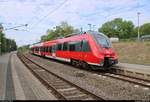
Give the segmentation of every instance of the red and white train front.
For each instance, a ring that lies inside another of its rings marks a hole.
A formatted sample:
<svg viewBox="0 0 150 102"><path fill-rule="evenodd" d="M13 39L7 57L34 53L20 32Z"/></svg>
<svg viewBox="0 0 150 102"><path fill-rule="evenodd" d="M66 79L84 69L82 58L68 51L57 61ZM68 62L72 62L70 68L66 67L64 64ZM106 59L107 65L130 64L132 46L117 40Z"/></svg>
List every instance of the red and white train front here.
<svg viewBox="0 0 150 102"><path fill-rule="evenodd" d="M92 35L96 43L96 45L99 45L97 47L99 50L100 66L104 66L108 67L112 65L119 63L118 62L117 54L113 51L111 42L110 41L108 37L101 33L95 32L91 32L93 33L89 35Z"/></svg>

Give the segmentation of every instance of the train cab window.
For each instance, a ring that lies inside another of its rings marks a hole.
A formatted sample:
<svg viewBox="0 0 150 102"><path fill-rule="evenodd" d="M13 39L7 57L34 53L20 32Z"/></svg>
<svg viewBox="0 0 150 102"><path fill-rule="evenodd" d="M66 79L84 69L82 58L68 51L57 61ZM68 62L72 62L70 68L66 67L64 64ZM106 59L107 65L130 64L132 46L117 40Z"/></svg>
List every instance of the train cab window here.
<svg viewBox="0 0 150 102"><path fill-rule="evenodd" d="M82 51L85 52L90 52L91 50L89 44L87 40L83 40L82 43Z"/></svg>
<svg viewBox="0 0 150 102"><path fill-rule="evenodd" d="M63 45L63 51L67 51L68 49L68 42L64 42Z"/></svg>

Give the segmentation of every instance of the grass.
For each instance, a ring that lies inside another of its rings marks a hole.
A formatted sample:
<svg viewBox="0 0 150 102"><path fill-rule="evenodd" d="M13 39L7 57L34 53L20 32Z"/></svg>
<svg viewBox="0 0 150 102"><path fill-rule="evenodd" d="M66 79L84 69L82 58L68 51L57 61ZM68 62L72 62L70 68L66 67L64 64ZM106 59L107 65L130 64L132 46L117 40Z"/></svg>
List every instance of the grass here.
<svg viewBox="0 0 150 102"><path fill-rule="evenodd" d="M127 42L129 41L125 42L127 41L120 41L122 42L112 43L112 44L115 51L117 52L119 59L120 62L128 63L139 64L150 65L150 41L143 42L131 41Z"/></svg>

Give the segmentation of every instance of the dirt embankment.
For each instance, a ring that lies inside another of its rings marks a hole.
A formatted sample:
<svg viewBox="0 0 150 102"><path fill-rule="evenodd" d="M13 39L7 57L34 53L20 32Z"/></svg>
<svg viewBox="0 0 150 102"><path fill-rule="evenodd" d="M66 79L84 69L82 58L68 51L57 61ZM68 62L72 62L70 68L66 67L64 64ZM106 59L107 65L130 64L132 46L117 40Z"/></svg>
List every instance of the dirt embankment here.
<svg viewBox="0 0 150 102"><path fill-rule="evenodd" d="M117 52L119 59L120 62L131 63L137 64L141 64L150 65L150 41L148 42L122 42L114 43L112 44L115 51Z"/></svg>

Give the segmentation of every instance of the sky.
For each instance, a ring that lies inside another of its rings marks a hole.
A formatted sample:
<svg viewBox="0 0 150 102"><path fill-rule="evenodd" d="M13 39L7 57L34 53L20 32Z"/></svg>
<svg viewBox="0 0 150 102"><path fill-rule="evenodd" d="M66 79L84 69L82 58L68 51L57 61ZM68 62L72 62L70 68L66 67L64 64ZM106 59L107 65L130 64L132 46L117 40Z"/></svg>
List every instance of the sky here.
<svg viewBox="0 0 150 102"><path fill-rule="evenodd" d="M122 20L129 20L133 22L136 27L137 25L137 12L140 12L140 25L144 24L145 23L150 23L150 0L0 0L0 22L4 26L4 30L5 29L22 25L27 24L29 25L27 27L23 26L22 27L18 27L19 30L5 30L4 33L5 33L7 38L9 38L14 39L17 43L18 46L26 45L27 44L31 44L39 41L41 36L46 34L47 29L52 29L57 25L58 25L63 21L67 21L68 23L76 28L80 29L82 26L84 31L88 30L89 28L88 24L90 24L95 25L94 29L96 30L100 27L106 22L119 17L124 19Z"/></svg>

